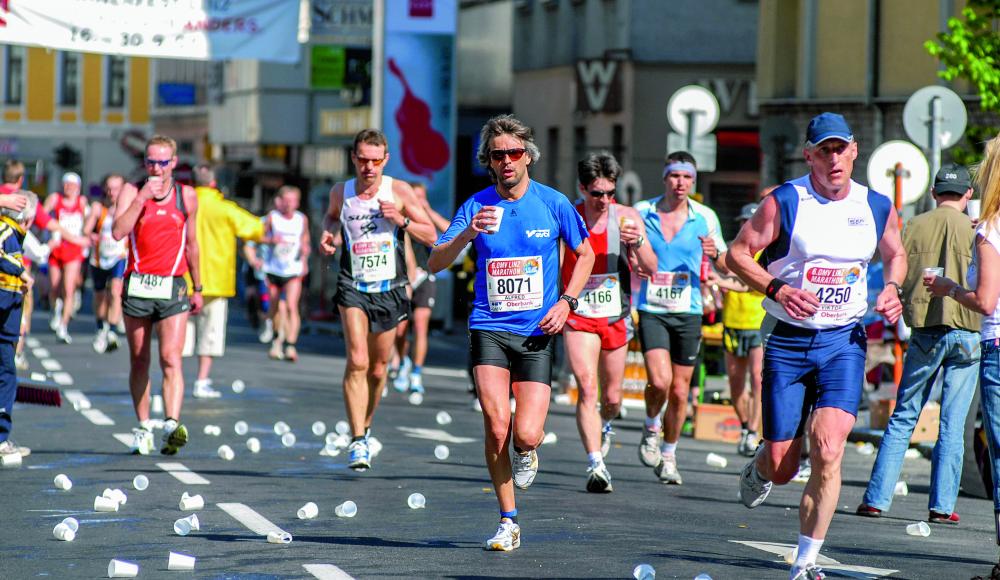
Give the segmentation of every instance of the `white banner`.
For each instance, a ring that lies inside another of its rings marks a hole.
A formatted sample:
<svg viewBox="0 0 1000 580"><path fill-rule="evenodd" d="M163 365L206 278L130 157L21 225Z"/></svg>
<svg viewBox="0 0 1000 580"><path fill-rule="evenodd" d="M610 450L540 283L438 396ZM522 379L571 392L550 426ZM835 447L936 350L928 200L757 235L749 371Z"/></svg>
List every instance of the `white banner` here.
<svg viewBox="0 0 1000 580"><path fill-rule="evenodd" d="M133 56L211 60L252 59L288 63L300 61L300 47L297 38L301 0L0 0L0 43L41 46L55 49Z"/></svg>

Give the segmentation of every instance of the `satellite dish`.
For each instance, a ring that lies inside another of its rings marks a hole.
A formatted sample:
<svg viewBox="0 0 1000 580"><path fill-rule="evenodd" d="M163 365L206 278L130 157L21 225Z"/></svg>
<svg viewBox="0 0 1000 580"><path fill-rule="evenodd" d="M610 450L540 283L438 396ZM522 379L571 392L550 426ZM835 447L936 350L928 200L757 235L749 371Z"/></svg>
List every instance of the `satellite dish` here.
<svg viewBox="0 0 1000 580"><path fill-rule="evenodd" d="M930 174L929 164L922 151L912 143L900 140L893 140L882 144L871 155L867 169L868 182L871 189L894 200L895 196L895 180L894 173L896 164L901 162L904 172L902 183L902 203L906 205L916 202L925 194L929 186Z"/></svg>
<svg viewBox="0 0 1000 580"><path fill-rule="evenodd" d="M717 99L711 91L699 85L688 85L675 92L670 98L667 108L667 115L670 126L680 135L687 135L689 123L691 126L691 132L696 136L706 135L715 129L719 119L720 109Z"/></svg>
<svg viewBox="0 0 1000 580"><path fill-rule="evenodd" d="M919 89L907 100L903 113L904 128L908 137L915 143L925 149L932 149L931 124L936 99L939 103L939 114L937 132L940 149L945 149L957 143L963 135L967 124L967 112L964 102L955 92L945 87L933 85Z"/></svg>

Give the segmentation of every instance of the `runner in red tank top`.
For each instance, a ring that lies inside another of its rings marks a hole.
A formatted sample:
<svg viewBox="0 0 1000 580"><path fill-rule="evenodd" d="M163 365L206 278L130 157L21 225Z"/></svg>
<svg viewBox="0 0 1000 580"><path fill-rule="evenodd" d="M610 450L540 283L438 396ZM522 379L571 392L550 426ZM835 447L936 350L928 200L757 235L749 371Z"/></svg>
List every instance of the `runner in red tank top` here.
<svg viewBox="0 0 1000 580"><path fill-rule="evenodd" d="M90 245L89 239L83 236L83 231L87 207L81 195L82 180L79 175L73 172L66 172L62 180L62 192L55 192L46 198L43 208L61 228L55 236L58 240L49 257L50 299L53 308L50 326L55 332L58 339L68 344L72 341L68 331L69 320L75 312L76 290L82 282L82 265L84 257L84 248Z"/></svg>
<svg viewBox="0 0 1000 580"><path fill-rule="evenodd" d="M158 322L157 326L166 418L161 449L161 454L174 455L188 440L187 428L179 423L184 391L182 355L188 313L198 313L202 305L199 254L195 223L198 198L193 188L175 183L172 172L177 162L175 141L168 137L156 135L147 142L145 164L149 177L139 190L130 185L121 192L112 227L113 237L118 240L128 237L130 245L123 303L123 310L130 353L130 389L139 425L134 431L133 454L150 454L155 446L149 414L149 366L153 323ZM194 288L189 299L183 275L190 272Z"/></svg>
<svg viewBox="0 0 1000 580"><path fill-rule="evenodd" d="M645 240L645 230L636 210L615 202L616 182L623 170L611 154L590 154L578 164L579 188L584 200L576 206L586 222L595 259L591 274L579 298L579 308L569 314L563 331L567 356L578 386L577 425L589 461L586 490L597 493L612 491L611 478L602 458L609 452L612 435L611 422L620 411L628 341L632 338L630 295L630 263L636 263L646 271L656 271L656 256ZM568 282L577 260L573 252L564 252L562 271L563 284ZM597 410L598 379L602 385L601 412Z"/></svg>

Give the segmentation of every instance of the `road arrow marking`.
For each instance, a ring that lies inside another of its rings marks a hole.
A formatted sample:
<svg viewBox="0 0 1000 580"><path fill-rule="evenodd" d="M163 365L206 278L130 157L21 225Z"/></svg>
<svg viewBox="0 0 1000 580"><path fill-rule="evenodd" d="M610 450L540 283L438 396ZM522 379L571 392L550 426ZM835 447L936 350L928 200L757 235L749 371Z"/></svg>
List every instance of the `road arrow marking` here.
<svg viewBox="0 0 1000 580"><path fill-rule="evenodd" d="M886 577L898 572L898 570L884 569L863 566L845 565L833 559L820 555L815 562L827 572L833 571L849 577L861 579L870 579ZM791 558L791 553L796 549L797 545L780 543L749 541L743 541L729 540L734 543L740 544L780 556L783 563L787 563Z"/></svg>
<svg viewBox="0 0 1000 580"><path fill-rule="evenodd" d="M90 408L92 409L87 409L81 410L81 414L95 425L104 426L114 425L116 423L111 418L98 409Z"/></svg>
<svg viewBox="0 0 1000 580"><path fill-rule="evenodd" d="M355 580L349 575L337 566L330 564L306 564L302 566L316 578L320 580Z"/></svg>

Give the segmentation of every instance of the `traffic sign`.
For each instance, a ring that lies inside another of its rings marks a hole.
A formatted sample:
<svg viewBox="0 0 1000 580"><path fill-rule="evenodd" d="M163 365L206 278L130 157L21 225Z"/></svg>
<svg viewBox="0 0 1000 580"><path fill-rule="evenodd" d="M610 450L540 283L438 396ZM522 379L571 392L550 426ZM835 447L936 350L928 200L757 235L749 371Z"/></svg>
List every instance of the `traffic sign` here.
<svg viewBox="0 0 1000 580"><path fill-rule="evenodd" d="M688 85L680 89L673 94L668 102L667 115L670 126L680 135L692 134L696 136L705 135L713 131L719 121L720 109L717 99L711 91L699 85Z"/></svg>
<svg viewBox="0 0 1000 580"><path fill-rule="evenodd" d="M902 203L906 205L918 201L927 190L930 178L930 168L927 160L922 151L912 143L900 140L895 140L882 143L871 155L867 168L868 183L870 188L894 200L895 194L895 168L897 163L901 163L903 171L901 183Z"/></svg>
<svg viewBox="0 0 1000 580"><path fill-rule="evenodd" d="M967 123L967 112L964 102L956 93L945 87L933 85L919 89L908 99L903 112L904 128L909 138L915 143L925 149L932 149L936 143L941 149L949 148L959 141L964 133ZM931 136L937 134L936 139Z"/></svg>

